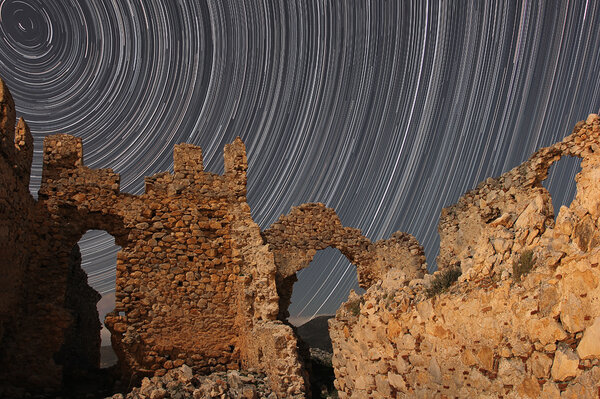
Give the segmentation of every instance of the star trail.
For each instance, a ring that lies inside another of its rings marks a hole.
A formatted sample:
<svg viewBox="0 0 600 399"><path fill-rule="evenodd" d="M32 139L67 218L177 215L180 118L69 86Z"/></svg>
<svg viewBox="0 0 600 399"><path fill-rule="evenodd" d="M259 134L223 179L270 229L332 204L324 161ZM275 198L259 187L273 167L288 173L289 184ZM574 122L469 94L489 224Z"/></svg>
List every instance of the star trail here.
<svg viewBox="0 0 600 399"><path fill-rule="evenodd" d="M600 2L483 1L211 0L167 1L133 0L0 0L0 74L12 91L18 114L28 121L36 142L30 191L35 195L40 185L42 140L46 134L62 132L83 137L85 164L92 168L110 167L122 175L122 192L142 193L144 176L172 169L172 146L182 141L203 146L206 170L221 173L223 146L239 135L248 147L248 199L255 221L264 229L294 205L319 201L336 210L345 226L357 227L372 240L386 238L399 229L412 234L425 246L430 269L434 269L439 243L437 224L440 211L487 177L496 176L523 162L531 153L568 135L575 123L600 110ZM318 313L332 313L357 285L355 269L335 249L320 251L310 267L300 272L290 309L292 316L306 318ZM107 296L115 286L115 246L109 234L91 231L79 242L90 284ZM547 182L556 205L571 201L579 162L567 159L552 168Z"/></svg>

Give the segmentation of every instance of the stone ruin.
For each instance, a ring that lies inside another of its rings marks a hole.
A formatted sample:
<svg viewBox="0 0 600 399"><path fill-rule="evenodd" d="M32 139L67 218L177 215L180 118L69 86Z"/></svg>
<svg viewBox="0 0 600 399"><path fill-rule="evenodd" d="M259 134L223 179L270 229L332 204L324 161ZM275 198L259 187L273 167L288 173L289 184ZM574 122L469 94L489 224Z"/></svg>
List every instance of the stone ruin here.
<svg viewBox="0 0 600 399"><path fill-rule="evenodd" d="M309 265L317 251L330 247L338 249L352 264L356 265L359 285L364 288L370 287L373 283L386 277L388 271L399 272L411 279L423 276L426 271L426 262L423 248L412 235L400 232L394 233L390 239L373 243L357 229L343 226L335 211L320 204L304 204L293 208L288 215L282 215L276 222L263 232L263 236L273 254L277 268L276 283L279 300L279 320L286 320L289 315L287 311L290 303L293 285L297 280L296 273Z"/></svg>
<svg viewBox="0 0 600 399"><path fill-rule="evenodd" d="M110 169L90 169L84 165L82 139L62 133L44 138L42 183L36 201L28 191L33 148L32 135L23 119L16 123L14 104L7 87L0 81L1 148L0 167L0 237L5 244L0 249L0 387L56 392L78 371L99 368L100 325L96 308L99 295L88 286L77 243L85 232L92 229L108 231L122 250L117 254L115 308L105 319L124 380L136 381L145 376L158 376L185 364L198 374L242 368L258 370L267 374L272 390L282 397L302 397L308 392L306 371L298 355L298 342L291 327L285 323L296 272L308 265L318 249L335 246L357 266L361 286L366 288L392 271L410 279L422 277L426 265L423 249L412 236L398 232L389 239L372 243L355 229L343 227L334 211L320 204L303 204L262 233L252 217L246 199L246 151L239 138L224 148L224 176L203 171L202 149L185 143L174 147L174 173L164 172L145 179L145 192L139 196L120 192L120 177Z"/></svg>
<svg viewBox="0 0 600 399"><path fill-rule="evenodd" d="M598 115L590 115L587 120L577 123L573 133L560 142L536 152L529 160L497 178L490 178L459 199L458 203L443 210L439 221L440 252L437 262L439 271L422 279L414 279L403 284L393 284L385 279L372 286L362 297L352 296L338 311L329 328L334 348L333 364L340 398L450 398L598 398L600 394L600 121ZM550 194L540 183L547 178L549 167L563 156L581 157L581 170L576 178L577 195L569 207L562 206L555 220ZM463 275L445 292L431 292L432 283L454 269L459 269Z"/></svg>
<svg viewBox="0 0 600 399"><path fill-rule="evenodd" d="M122 248L117 257L116 306L106 319L123 378L135 381L145 376L165 377L185 363L196 375L248 368L267 374L271 390L281 398L310 396L307 375L294 331L285 321L297 271L306 268L318 250L334 246L356 266L359 282L366 291L362 297L352 293L330 322L336 387L340 398L477 397L502 398L598 398L600 374L600 121L596 114L577 124L573 133L555 145L539 150L526 162L497 178L490 178L442 212L439 227L441 242L437 273L427 275L423 247L409 234L397 232L391 238L373 243L356 229L343 226L334 211L321 204L301 204L262 232L252 219L246 199L246 150L239 138L224 148L225 175L204 172L201 148L184 143L174 148L174 170L146 178L145 192L139 196L119 192L119 176L109 169L94 170L84 166L82 140L64 133L45 137L42 184L36 201L28 191L34 141L24 120L16 121L13 100L0 80L0 238L5 244L0 247L0 396L27 391L58 391L78 370L99 368L100 325L96 308L99 295L88 286L77 243L86 230L97 229L110 233ZM570 207L562 207L555 221L550 195L541 185L552 163L564 156L580 157L582 170L577 176L577 195ZM457 268L462 276L444 292L431 293L436 281ZM517 271L527 254L530 270Z"/></svg>

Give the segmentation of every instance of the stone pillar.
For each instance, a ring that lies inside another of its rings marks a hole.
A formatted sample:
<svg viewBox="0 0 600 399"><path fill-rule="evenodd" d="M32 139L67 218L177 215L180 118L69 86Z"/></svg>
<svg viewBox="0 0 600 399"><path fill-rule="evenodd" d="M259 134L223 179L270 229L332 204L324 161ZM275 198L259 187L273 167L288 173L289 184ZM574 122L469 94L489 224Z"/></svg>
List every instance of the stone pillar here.
<svg viewBox="0 0 600 399"><path fill-rule="evenodd" d="M15 148L17 152L15 159L17 174L27 187L29 184L32 160L33 156L33 138L27 124L23 118L20 118L17 125L14 142Z"/></svg>
<svg viewBox="0 0 600 399"><path fill-rule="evenodd" d="M238 136L233 143L225 145L224 152L224 162L225 176L231 180L233 190L237 192L239 196L245 197L246 191L247 176L246 174L248 165L247 164L246 150L244 144Z"/></svg>

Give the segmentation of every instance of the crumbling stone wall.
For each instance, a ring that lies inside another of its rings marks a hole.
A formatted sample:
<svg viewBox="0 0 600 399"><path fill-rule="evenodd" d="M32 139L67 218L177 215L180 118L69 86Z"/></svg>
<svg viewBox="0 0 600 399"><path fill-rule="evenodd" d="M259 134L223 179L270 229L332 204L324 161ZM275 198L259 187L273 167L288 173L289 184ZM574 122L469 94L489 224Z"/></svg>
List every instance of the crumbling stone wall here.
<svg viewBox="0 0 600 399"><path fill-rule="evenodd" d="M268 373L273 390L283 396L303 395L306 388L301 364L298 359L295 338L290 327L275 322L278 311L278 299L275 286L276 266L246 203L246 155L244 146L239 139L225 148L225 174L221 176L204 172L201 148L186 144L176 146L174 153L174 173L163 173L147 178L145 194L137 196L119 192L119 176L109 169L94 170L84 166L82 140L64 133L45 137L42 183L36 202L29 193L28 187L33 141L26 124L22 120L15 126L14 103L3 81L0 85L0 122L2 143L0 161L0 234L5 244L0 249L0 395L19 395L10 387L19 386L32 390L59 390L65 375L86 366L97 367L100 323L96 311L97 294L89 287L80 263L77 242L88 229L106 230L122 248L117 257L116 307L106 320L124 375L164 374L167 370L185 363L200 373L239 368L241 364ZM284 352L270 347L281 342L263 342L261 348L253 344L266 330L286 338ZM272 356L269 363L257 357L259 349Z"/></svg>
<svg viewBox="0 0 600 399"><path fill-rule="evenodd" d="M490 178L460 198L456 204L442 210L439 226L440 240L440 253L437 259L439 270L459 266L463 273L471 277L482 274L486 275L493 272L502 273L501 269L511 265L516 256L527 247L538 245L546 229L554 227L554 213L549 193L540 183L547 178L549 167L563 156L584 157L582 165L591 162L589 153L593 154L598 145L598 139L593 132L593 117L586 122L579 122L570 136L552 146L541 149L531 156L529 160L497 178Z"/></svg>
<svg viewBox="0 0 600 399"><path fill-rule="evenodd" d="M74 242L88 229L103 229L114 235L122 250L117 254L116 309L107 315L106 324L112 335L113 345L126 373L163 374L169 369L185 363L198 372L220 371L239 367L240 349L237 343L240 332L238 324L246 321L247 313L239 314L238 303L247 265L243 263L240 251L233 247L232 212L245 204L246 165L244 146L239 140L225 150L225 176L203 172L201 149L188 145L176 146L174 153L175 173L163 173L147 178L145 194L138 196L119 193L118 175L109 170L91 170L83 166L80 139L65 134L46 137L44 151L44 173L40 196L41 202L50 209L63 209L67 214L58 213L57 217L69 222Z"/></svg>
<svg viewBox="0 0 600 399"><path fill-rule="evenodd" d="M442 239L439 262L442 269L459 265L464 273L449 291L429 298L426 291L435 277L430 275L396 288L386 287L385 281L373 286L361 297L352 297L338 312L330 327L334 350L333 360L340 397L413 397L596 398L600 388L600 244L598 229L600 214L600 126L598 115L590 115L587 121L578 123L573 133L561 142L537 152L528 161L497 179L490 179L443 212L440 224ZM539 183L547 176L548 167L563 155L580 156L582 170L577 176L577 195L570 207L561 207L555 226L549 196ZM513 266L525 251L533 255L532 271L519 278L513 274Z"/></svg>
<svg viewBox="0 0 600 399"><path fill-rule="evenodd" d="M377 281L384 278L387 272L402 273L412 278L421 278L426 270L426 263L423 248L411 234L395 232L390 239L378 241L374 243L362 235L359 229L344 227L334 210L320 203L308 203L293 208L288 215L282 215L276 222L263 232L263 236L273 254L277 268L277 287L279 298L279 319L286 320L289 315L288 310L292 293L293 284L297 281L296 273L309 265L317 251L330 247L336 248L357 267L358 280L361 287L367 288Z"/></svg>
<svg viewBox="0 0 600 399"><path fill-rule="evenodd" d="M20 119L15 132L15 126L16 120L14 103L4 82L0 80L0 218L3 222L0 226L0 240L3 244L0 248L0 259L12 259L12 265L4 263L0 264L0 338L9 333L6 329L18 315L18 310L20 302L20 288L28 259L28 255L25 250L30 242L29 225L34 202L28 190L30 172L29 168L33 150L32 137L24 120ZM12 229L11 226L23 226L23 230ZM29 159L29 167L26 166Z"/></svg>

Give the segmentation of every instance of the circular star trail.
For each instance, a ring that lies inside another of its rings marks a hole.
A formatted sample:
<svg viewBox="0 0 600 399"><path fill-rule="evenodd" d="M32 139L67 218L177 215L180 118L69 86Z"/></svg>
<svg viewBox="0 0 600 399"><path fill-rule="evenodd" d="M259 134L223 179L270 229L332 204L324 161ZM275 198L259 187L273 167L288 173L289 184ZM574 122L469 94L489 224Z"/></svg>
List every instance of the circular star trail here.
<svg viewBox="0 0 600 399"><path fill-rule="evenodd" d="M499 175L524 161L531 153L568 135L574 124L600 109L600 3L592 1L552 2L539 1L465 2L428 1L200 0L186 1L0 0L0 74L11 89L19 115L27 119L35 138L35 152L31 189L34 196L40 183L42 139L46 134L64 132L83 137L85 162L90 168L109 167L122 174L122 191L141 193L144 176L172 168L172 146L185 141L202 146L208 171L222 172L222 147L239 135L247 145L249 164L248 198L255 221L264 229L294 205L318 201L336 209L344 225L359 228L374 241L400 230L413 234L425 246L430 268L434 268L439 242L437 226L440 211L487 177ZM334 311L357 284L355 269L334 249L319 252L310 267L300 272L289 312L300 318ZM105 295L114 289L114 245L107 233L89 232L80 243L90 283ZM572 199L578 162L566 160L553 167L548 182L556 206Z"/></svg>

